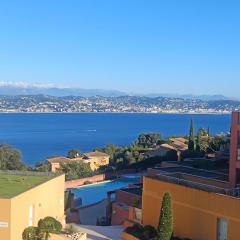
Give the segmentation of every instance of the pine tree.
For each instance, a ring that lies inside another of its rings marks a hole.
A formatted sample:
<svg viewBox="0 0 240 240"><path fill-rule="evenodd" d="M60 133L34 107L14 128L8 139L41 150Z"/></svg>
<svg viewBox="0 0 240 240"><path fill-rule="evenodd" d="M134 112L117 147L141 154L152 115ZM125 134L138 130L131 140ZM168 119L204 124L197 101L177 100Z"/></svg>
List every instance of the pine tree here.
<svg viewBox="0 0 240 240"><path fill-rule="evenodd" d="M158 230L158 240L170 240L172 236L173 230L173 219L171 203L171 196L168 192L164 194L162 204L160 215Z"/></svg>
<svg viewBox="0 0 240 240"><path fill-rule="evenodd" d="M195 143L194 128L194 123L192 118L191 120L189 134L188 149L190 151L194 151L195 147Z"/></svg>

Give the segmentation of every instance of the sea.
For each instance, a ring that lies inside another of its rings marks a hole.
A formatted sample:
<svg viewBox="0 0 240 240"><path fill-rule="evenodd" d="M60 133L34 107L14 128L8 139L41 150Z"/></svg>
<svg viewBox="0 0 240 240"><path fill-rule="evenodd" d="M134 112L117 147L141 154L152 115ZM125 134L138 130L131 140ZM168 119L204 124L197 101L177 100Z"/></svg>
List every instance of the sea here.
<svg viewBox="0 0 240 240"><path fill-rule="evenodd" d="M83 152L90 151L96 148L103 147L110 143L123 146L134 142L140 133L155 132L161 133L163 137L184 135L188 135L190 120L193 119L195 124L195 130L201 127L210 128L210 134L215 134L223 132L226 133L230 131L230 115L224 114L156 114L134 113L0 113L0 143L12 145L21 151L23 160L28 164L33 165L37 162L46 160L48 156L66 155L69 149L78 149Z"/></svg>

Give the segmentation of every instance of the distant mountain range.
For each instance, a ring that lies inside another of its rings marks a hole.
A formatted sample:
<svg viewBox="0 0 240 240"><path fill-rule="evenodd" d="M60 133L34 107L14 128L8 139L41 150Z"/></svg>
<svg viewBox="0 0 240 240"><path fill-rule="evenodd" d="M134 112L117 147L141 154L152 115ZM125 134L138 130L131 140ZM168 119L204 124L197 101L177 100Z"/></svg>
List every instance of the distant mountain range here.
<svg viewBox="0 0 240 240"><path fill-rule="evenodd" d="M92 97L93 96L111 97L128 96L143 96L152 98L159 97L175 98L188 99L192 99L192 100L196 99L209 101L210 100L237 100L232 98L221 95L203 95L181 94L156 93L150 94L143 94L131 93L123 92L115 90L91 89L75 88L67 87L63 87L50 84L45 85L41 84L34 84L19 82L0 82L0 95L10 96L19 95L40 95L38 94L53 96L57 97L72 96Z"/></svg>
<svg viewBox="0 0 240 240"><path fill-rule="evenodd" d="M75 88L57 87L53 86L31 85L22 85L8 84L1 85L0 83L0 95L38 95L40 94L53 96L57 97L70 96L80 96L84 97L99 96L109 97L126 95L126 93L118 91L112 90L90 89Z"/></svg>

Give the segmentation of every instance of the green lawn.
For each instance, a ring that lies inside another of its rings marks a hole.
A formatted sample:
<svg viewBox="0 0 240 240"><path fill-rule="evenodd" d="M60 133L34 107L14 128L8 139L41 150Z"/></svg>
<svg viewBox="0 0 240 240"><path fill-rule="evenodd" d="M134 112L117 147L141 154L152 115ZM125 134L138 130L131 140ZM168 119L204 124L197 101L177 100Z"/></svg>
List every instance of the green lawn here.
<svg viewBox="0 0 240 240"><path fill-rule="evenodd" d="M37 176L29 175L31 176L25 175L15 175L4 173L0 173L0 198L11 198L42 183L43 183L52 178L51 176Z"/></svg>

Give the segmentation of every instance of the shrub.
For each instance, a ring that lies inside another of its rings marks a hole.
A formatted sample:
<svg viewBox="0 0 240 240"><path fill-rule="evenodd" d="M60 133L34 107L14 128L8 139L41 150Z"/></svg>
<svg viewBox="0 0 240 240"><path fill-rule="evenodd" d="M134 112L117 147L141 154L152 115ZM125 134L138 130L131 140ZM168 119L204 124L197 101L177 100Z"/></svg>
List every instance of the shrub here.
<svg viewBox="0 0 240 240"><path fill-rule="evenodd" d="M52 217L46 217L43 219L39 220L38 225L39 229L44 233L45 233L45 240L48 240L50 236L50 233L55 233L57 234L61 232L62 228L62 227L61 223L54 218Z"/></svg>
<svg viewBox="0 0 240 240"><path fill-rule="evenodd" d="M131 235L140 239L141 240L148 240L153 239L157 237L157 230L153 227L149 225L146 225L144 228L142 225L138 224L135 224L131 227L129 227L125 229L125 233L126 232Z"/></svg>
<svg viewBox="0 0 240 240"><path fill-rule="evenodd" d="M134 205L132 206L136 208L139 207L140 201L138 197L134 197L133 202L132 204Z"/></svg>
<svg viewBox="0 0 240 240"><path fill-rule="evenodd" d="M156 229L152 226L148 225L147 224L144 228L144 230L143 234L145 239L151 239L157 237L158 234Z"/></svg>
<svg viewBox="0 0 240 240"><path fill-rule="evenodd" d="M29 227L25 229L22 234L22 239L25 240L42 240L43 238L43 234L38 227Z"/></svg>
<svg viewBox="0 0 240 240"><path fill-rule="evenodd" d="M144 228L139 224L134 224L133 226L129 227L126 228L125 231L126 232L136 237L141 238L143 234L144 230Z"/></svg>

